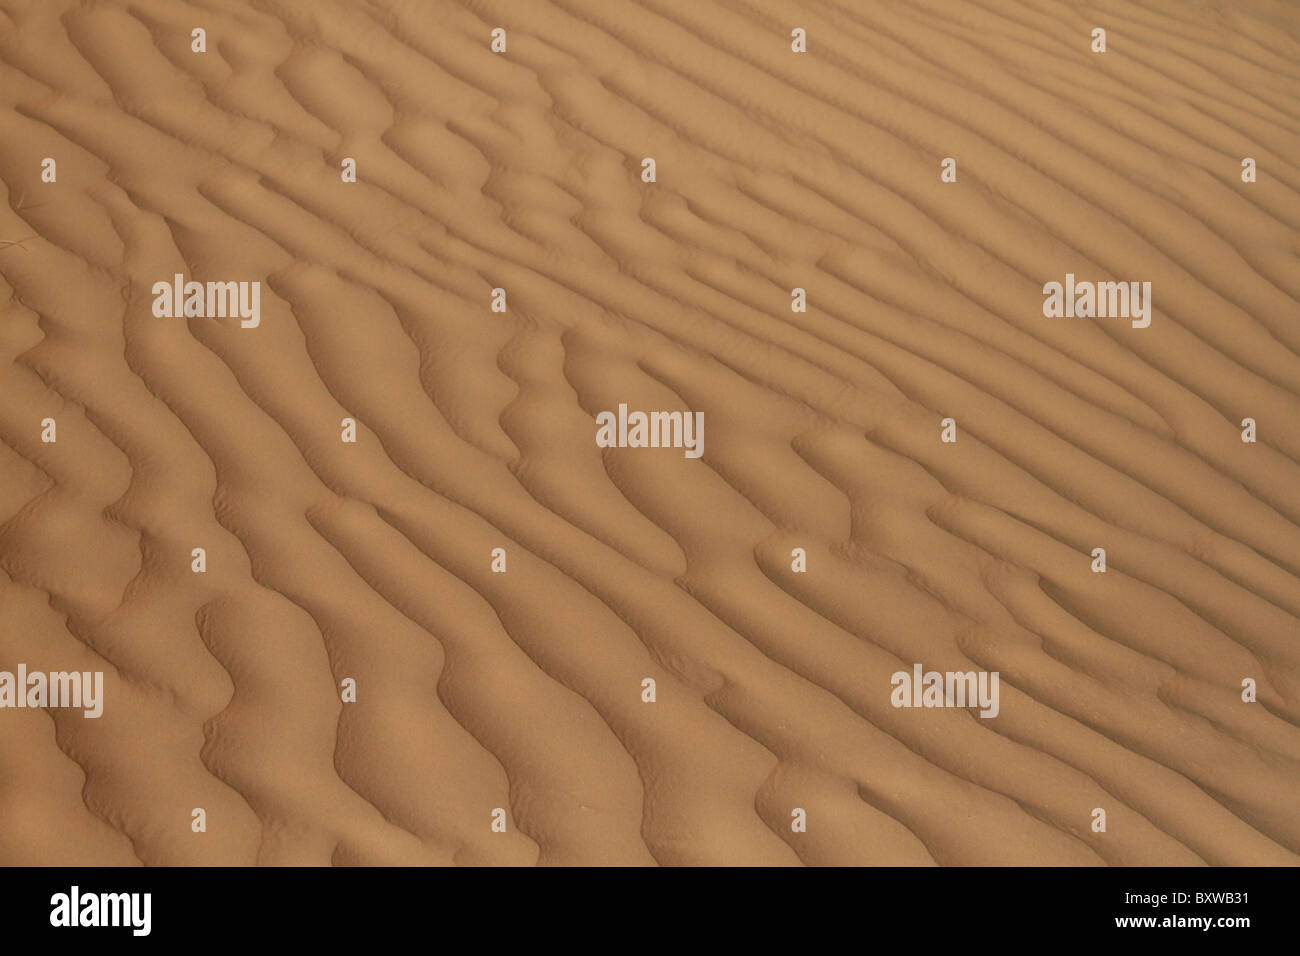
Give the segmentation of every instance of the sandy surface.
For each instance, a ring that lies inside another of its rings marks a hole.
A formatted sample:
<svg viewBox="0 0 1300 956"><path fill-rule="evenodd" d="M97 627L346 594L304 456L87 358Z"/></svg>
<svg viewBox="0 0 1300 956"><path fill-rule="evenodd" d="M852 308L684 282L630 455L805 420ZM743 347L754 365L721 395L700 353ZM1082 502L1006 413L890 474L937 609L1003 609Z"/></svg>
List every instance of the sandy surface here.
<svg viewBox="0 0 1300 956"><path fill-rule="evenodd" d="M0 655L0 669L104 671L104 716L51 707L0 709L0 864L1287 864L1300 862L1300 12L1295 2L843 0L484 0L464 3L345 0L0 0ZM1066 277L1152 283L1153 322L1044 316L1042 285ZM596 415L618 407L702 411L705 450L597 447ZM1000 712L891 706L891 674L924 668L1001 674ZM260 320L155 316L153 283L186 280L261 282ZM1092 28L1108 29L1106 53L1090 51ZM957 182L940 181L942 158L957 159Z"/></svg>

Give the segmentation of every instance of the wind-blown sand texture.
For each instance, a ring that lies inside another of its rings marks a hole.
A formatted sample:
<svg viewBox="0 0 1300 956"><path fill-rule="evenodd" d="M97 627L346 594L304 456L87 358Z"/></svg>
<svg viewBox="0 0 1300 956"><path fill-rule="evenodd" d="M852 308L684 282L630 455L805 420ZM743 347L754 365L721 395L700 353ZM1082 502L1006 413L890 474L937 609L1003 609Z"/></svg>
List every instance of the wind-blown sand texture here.
<svg viewBox="0 0 1300 956"><path fill-rule="evenodd" d="M843 0L312 0L0 0L0 417L0 668L104 670L104 717L59 709L0 709L0 864L1297 864L1300 850L1300 8L1294 2ZM1043 284L1066 276L1152 282L1153 323L1043 316ZM705 453L595 446L595 415L618 407L703 411ZM261 323L153 315L151 286L174 276L262 282ZM890 676L912 668L1001 673L1001 713L892 707ZM958 182L940 182L941 158L958 159ZM1092 28L1108 30L1107 53L1090 52ZM791 52L792 28L807 30L808 53ZM492 288L508 290L508 312L490 310ZM942 418L956 419L958 442L940 442ZM359 423L356 444L339 440L345 416ZM1242 182L1241 158L1257 160L1258 182ZM41 182L42 158L57 159L57 182ZM1241 442L1244 417L1258 422L1258 443Z"/></svg>

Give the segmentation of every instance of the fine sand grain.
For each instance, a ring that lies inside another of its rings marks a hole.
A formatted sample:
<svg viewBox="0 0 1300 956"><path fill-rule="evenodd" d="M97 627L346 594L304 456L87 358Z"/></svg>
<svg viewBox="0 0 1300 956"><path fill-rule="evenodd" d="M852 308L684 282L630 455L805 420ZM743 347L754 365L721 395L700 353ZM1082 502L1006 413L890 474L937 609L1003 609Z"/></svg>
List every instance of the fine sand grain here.
<svg viewBox="0 0 1300 956"><path fill-rule="evenodd" d="M51 707L0 709L0 864L1287 864L1300 860L1300 4L1279 0L980 0L201 0L0 0L0 671L104 671L104 716ZM672 448L597 447L596 415L619 407L703 412L703 458ZM891 674L926 670L999 672L1000 712L892 706ZM1044 283L1079 280L1151 282L1152 320L1044 317ZM185 279L261 283L260 319L155 316L153 284Z"/></svg>

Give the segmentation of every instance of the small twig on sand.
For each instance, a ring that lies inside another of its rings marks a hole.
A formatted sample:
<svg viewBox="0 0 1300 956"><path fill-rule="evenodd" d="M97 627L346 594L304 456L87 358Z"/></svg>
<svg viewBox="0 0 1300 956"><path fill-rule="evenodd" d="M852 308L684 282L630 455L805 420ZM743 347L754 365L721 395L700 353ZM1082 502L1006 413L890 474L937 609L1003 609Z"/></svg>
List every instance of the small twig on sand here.
<svg viewBox="0 0 1300 956"><path fill-rule="evenodd" d="M35 235L32 235L19 240L0 240L0 245L17 245L25 252L27 251L22 243L39 237Z"/></svg>
<svg viewBox="0 0 1300 956"><path fill-rule="evenodd" d="M47 203L39 203L35 205L27 207L24 206L25 200L25 190L19 196L17 204L12 207L15 212L20 211L25 208L34 209L39 208Z"/></svg>

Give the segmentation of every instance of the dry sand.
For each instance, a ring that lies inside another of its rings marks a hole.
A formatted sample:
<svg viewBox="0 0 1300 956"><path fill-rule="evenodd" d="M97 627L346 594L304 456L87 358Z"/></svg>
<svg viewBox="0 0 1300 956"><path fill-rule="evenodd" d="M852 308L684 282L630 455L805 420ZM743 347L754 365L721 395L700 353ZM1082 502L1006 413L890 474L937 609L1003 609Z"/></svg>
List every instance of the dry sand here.
<svg viewBox="0 0 1300 956"><path fill-rule="evenodd" d="M1300 852L1300 9L1293 1L838 0L375 0L0 0L0 289L0 669L105 671L103 717L57 708L0 709L0 864L1297 864ZM1066 276L1152 282L1153 323L1043 316L1043 284ZM1000 713L891 706L891 674L915 665L1001 674ZM596 446L595 415L617 407L702 411L705 453ZM153 315L153 283L186 279L261 282L261 321ZM942 158L957 158L957 182L940 182ZM792 28L807 30L808 53L791 51ZM1258 182L1242 182L1241 158L1257 160ZM1097 26L1108 29L1107 53L1089 50Z"/></svg>

